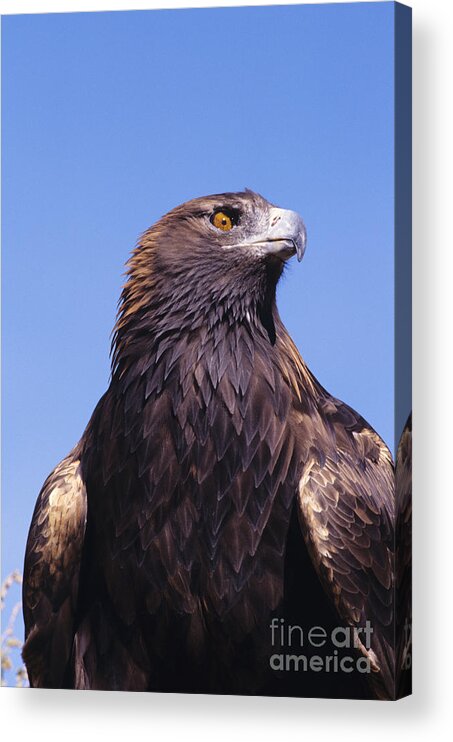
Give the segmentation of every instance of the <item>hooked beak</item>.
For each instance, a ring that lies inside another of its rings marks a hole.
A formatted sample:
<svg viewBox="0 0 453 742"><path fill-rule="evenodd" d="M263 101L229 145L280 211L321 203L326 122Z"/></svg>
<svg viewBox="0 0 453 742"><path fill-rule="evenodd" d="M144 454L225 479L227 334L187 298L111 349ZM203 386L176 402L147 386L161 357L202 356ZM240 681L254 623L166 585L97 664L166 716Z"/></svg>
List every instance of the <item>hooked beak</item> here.
<svg viewBox="0 0 453 742"><path fill-rule="evenodd" d="M296 254L298 261L301 261L305 251L306 245L306 231L305 226L300 216L294 211L272 207L269 216L269 227L263 235L251 244L259 246L261 254L265 255L274 256L284 261Z"/></svg>

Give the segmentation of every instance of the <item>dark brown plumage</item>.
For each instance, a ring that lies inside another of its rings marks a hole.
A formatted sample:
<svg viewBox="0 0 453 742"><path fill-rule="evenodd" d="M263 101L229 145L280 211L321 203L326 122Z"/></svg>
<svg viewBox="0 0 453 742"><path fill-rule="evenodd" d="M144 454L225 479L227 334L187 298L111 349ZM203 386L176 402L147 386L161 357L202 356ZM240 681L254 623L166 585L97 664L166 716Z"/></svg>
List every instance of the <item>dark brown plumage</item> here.
<svg viewBox="0 0 453 742"><path fill-rule="evenodd" d="M269 623L273 616L291 617L303 626L308 618L361 628L368 619L375 628L371 648L356 647L371 662L373 695L394 697L394 474L389 450L363 418L323 389L305 365L280 320L274 294L285 260L296 252L302 258L306 233L298 215L276 208L251 191L198 198L173 210L146 232L130 259L113 340L112 379L77 446L45 482L34 512L25 558L24 605L26 636L24 655L32 686L146 690L169 690L316 695L327 681L332 695L368 695L361 677L281 679L269 670Z"/></svg>
<svg viewBox="0 0 453 742"><path fill-rule="evenodd" d="M408 695L412 692L412 414L410 414L405 426L399 442L396 456L395 481L396 526L395 531L396 559L396 577L395 581L396 597L395 643L397 652L396 659L396 692L399 698Z"/></svg>

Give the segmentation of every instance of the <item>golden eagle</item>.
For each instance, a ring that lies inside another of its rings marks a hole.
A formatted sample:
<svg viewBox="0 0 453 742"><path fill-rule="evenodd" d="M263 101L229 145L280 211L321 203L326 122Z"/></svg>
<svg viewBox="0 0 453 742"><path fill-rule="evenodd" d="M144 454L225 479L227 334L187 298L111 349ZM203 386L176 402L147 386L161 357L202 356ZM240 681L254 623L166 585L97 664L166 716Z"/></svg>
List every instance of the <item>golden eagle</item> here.
<svg viewBox="0 0 453 742"><path fill-rule="evenodd" d="M78 444L45 480L34 511L26 549L23 597L26 637L23 653L32 687L342 696L391 698L395 697L394 534L395 530L394 471L389 450L374 430L354 410L329 394L308 369L281 321L276 306L276 287L286 261L295 254L301 261L307 240L304 224L296 212L278 208L250 190L194 199L172 210L145 233L130 258L113 337L111 381ZM318 638L337 626L355 629L351 653L367 662L369 672L286 672L272 669L269 654L285 650L271 645L271 626L287 627L298 625L299 651L307 651L307 630L315 626L316 652L322 663L333 648Z"/></svg>

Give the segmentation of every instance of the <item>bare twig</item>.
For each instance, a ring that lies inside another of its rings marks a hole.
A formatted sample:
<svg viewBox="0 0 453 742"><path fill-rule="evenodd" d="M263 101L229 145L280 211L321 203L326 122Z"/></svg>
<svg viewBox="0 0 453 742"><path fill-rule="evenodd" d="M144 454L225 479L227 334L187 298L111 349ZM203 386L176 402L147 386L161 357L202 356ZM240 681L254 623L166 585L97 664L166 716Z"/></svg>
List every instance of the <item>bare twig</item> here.
<svg viewBox="0 0 453 742"><path fill-rule="evenodd" d="M22 641L14 635L15 623L21 609L21 602L17 601L14 605L10 613L6 628L1 635L1 686L8 685L6 674L14 670L13 663L13 657L22 647ZM16 570L6 577L1 586L0 599L0 606L2 611L6 608L7 600L10 591L14 584L22 584L22 575ZM28 679L25 667L21 662L14 672L16 687L23 687L28 686Z"/></svg>

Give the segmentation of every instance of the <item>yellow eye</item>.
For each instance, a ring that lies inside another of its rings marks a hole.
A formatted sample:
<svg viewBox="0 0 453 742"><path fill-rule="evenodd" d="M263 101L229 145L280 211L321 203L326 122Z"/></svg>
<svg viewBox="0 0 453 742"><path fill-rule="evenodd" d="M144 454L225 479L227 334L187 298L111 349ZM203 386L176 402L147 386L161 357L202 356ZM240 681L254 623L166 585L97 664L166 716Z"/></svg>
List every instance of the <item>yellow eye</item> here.
<svg viewBox="0 0 453 742"><path fill-rule="evenodd" d="M217 228L223 231L229 231L234 227L233 219L229 215L222 211L219 211L214 213L211 219L212 224Z"/></svg>

